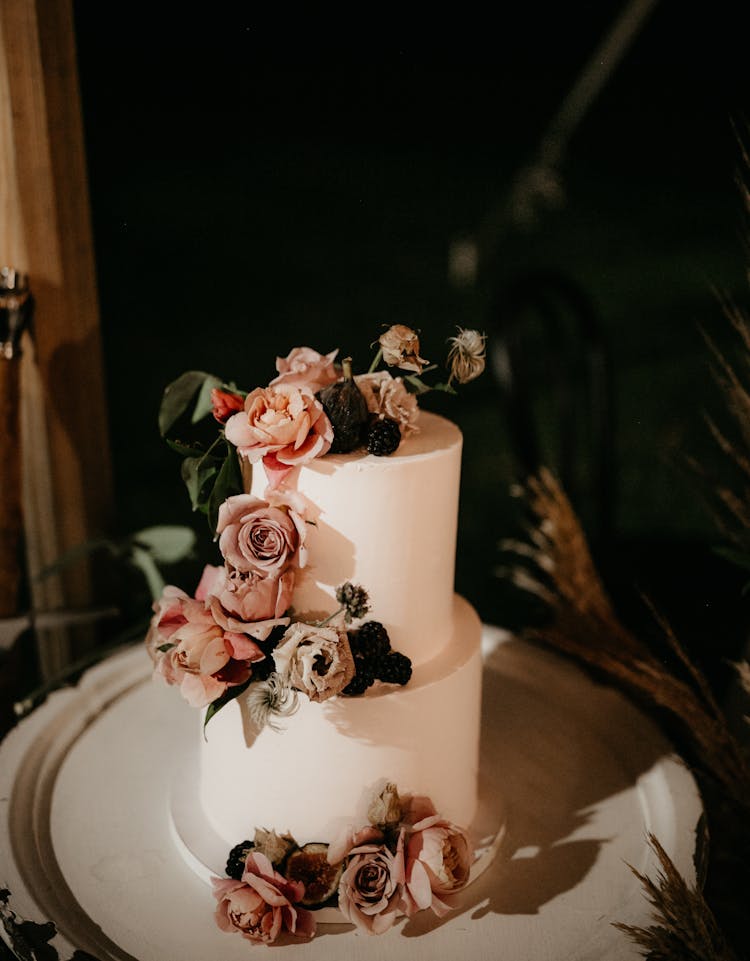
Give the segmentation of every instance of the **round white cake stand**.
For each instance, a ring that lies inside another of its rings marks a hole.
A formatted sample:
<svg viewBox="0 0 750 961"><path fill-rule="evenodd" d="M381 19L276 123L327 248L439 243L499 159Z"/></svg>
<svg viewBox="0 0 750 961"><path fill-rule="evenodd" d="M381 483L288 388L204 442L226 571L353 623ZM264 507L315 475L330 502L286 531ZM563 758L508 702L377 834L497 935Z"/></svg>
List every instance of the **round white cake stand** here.
<svg viewBox="0 0 750 961"><path fill-rule="evenodd" d="M628 865L654 877L659 868L646 836L653 831L687 881L694 884L693 860L702 808L695 781L651 722L614 690L597 684L571 664L546 651L512 638L499 629L486 627L482 638L485 652L481 793L486 802L494 796L506 819L506 833L494 863L459 896L456 910L441 921L425 911L376 938L346 925L322 925L313 941L290 943L277 950L294 959L420 961L464 958L468 961L635 961L641 956L612 922L649 925L650 907ZM173 786L196 734L195 713L173 692L151 681L147 654L138 646L111 657L86 673L76 688L60 689L10 733L0 748L0 935L22 957L110 961L238 961L265 949L218 930L213 921L214 900L205 882L186 864L169 828ZM36 941L45 946L34 955L28 946Z"/></svg>

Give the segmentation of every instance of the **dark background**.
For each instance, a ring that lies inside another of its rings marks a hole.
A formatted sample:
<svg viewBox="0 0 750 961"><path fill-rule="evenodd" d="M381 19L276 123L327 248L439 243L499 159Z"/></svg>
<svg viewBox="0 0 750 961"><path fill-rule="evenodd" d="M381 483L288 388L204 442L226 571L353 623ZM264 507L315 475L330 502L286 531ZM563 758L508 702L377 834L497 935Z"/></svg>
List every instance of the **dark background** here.
<svg viewBox="0 0 750 961"><path fill-rule="evenodd" d="M341 346L364 368L381 325L399 322L421 329L425 357L440 358L456 325L493 331L492 297L523 272L553 269L588 295L610 346L614 365L615 539L600 560L628 617L643 618L636 591L647 591L710 666L740 649L745 629L744 575L713 553L719 537L685 455L723 467L703 422L705 409L722 414L722 402L713 385L701 325L731 353L735 343L715 290L747 302L742 202L735 181L741 157L733 124L744 130L750 100L739 15L730 4L659 3L575 132L561 166L565 203L541 217L532 232L501 232L495 257L472 287L457 287L448 277L449 249L454 240L477 232L505 198L520 168L529 161L565 95L624 5L609 3L534 4L490 15L463 7L409 22L403 10L361 9L348 21L285 14L284 22L262 22L251 6L242 15L214 4L195 17L165 15L165 5L77 3L75 8L115 473L118 533L160 523L194 523L207 559L213 549L201 518L191 518L176 459L157 436L156 415L163 387L185 369L202 368L249 389L273 376L275 356L303 343L325 352ZM516 475L504 403L490 373L448 403L430 396L425 402L460 422L466 437L456 584L488 621L515 626L526 616L519 598L495 576L499 540L518 528L519 511L508 491ZM538 396L547 391L545 344L539 350Z"/></svg>

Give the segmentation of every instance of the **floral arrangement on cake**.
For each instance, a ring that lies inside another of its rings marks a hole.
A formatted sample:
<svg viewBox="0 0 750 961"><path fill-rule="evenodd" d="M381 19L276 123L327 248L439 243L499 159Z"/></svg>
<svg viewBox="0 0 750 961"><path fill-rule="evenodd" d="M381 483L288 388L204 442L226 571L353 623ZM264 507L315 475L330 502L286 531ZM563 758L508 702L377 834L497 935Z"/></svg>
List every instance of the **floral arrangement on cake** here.
<svg viewBox="0 0 750 961"><path fill-rule="evenodd" d="M229 854L225 878L212 878L213 892L217 902L215 917L218 926L227 933L238 933L253 942L271 944L284 933L303 938L315 936L315 909L337 905L343 918L369 934L382 934L391 928L400 916L410 917L427 908L441 918L453 909L452 896L468 884L474 852L466 830L441 817L427 797L399 796L397 787L389 782L370 804L367 825L347 825L332 844L312 843L300 847L292 837L263 829L256 830L254 839L238 843Z"/></svg>
<svg viewBox="0 0 750 961"><path fill-rule="evenodd" d="M336 364L337 350L324 355L308 347L298 347L276 361L277 376L266 386L243 392L207 374L190 371L167 388L160 413L160 428L171 447L183 457L182 473L194 508L206 512L223 560L221 566L207 565L193 596L169 584L155 603L146 643L157 676L177 688L191 705L206 709L205 724L224 706L246 692L249 713L258 727L281 728L280 720L296 711L300 694L313 701L364 694L373 683L407 684L411 676L410 658L392 649L386 629L378 620L363 620L370 608L366 589L346 582L335 591L339 607L320 622L293 619L290 610L295 582L307 563L306 538L309 521L306 499L288 483L293 468L330 453L344 453L363 447L374 456L392 455L404 437L417 429L417 395L433 388L455 392L452 383L466 383L479 375L484 367L484 335L462 329L450 340L448 381L429 387L422 377L435 368L419 356L419 336L411 329L397 324L383 332L368 372L354 376L350 358ZM211 414L220 429L208 446L178 440L171 434L188 419L194 424ZM268 481L262 498L244 492L243 465L261 464ZM395 378L381 363L405 372Z"/></svg>

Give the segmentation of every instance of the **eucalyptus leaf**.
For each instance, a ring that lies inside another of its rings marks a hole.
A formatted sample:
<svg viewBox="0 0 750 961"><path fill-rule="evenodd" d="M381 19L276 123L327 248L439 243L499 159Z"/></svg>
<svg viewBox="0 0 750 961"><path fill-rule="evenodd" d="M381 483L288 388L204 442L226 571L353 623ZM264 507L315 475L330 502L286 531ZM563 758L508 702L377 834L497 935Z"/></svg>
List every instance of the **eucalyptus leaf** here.
<svg viewBox="0 0 750 961"><path fill-rule="evenodd" d="M189 556L195 545L196 537L194 532L191 528L181 525L158 525L141 530L134 534L132 540L140 546L148 550L157 564L171 564L179 562Z"/></svg>
<svg viewBox="0 0 750 961"><path fill-rule="evenodd" d="M135 567L140 570L148 586L151 596L154 601L158 600L161 596L165 586L165 582L150 552L134 543L131 553L131 561Z"/></svg>
<svg viewBox="0 0 750 961"><path fill-rule="evenodd" d="M187 371L167 386L164 392L159 412L158 422L161 435L165 436L169 430L187 411L195 398L207 380L220 384L221 382L213 375L200 371Z"/></svg>
<svg viewBox="0 0 750 961"><path fill-rule="evenodd" d="M203 723L204 739L206 736L206 728L209 722L222 708L242 694L248 687L252 680L249 680L243 684L228 687L222 695L208 705Z"/></svg>

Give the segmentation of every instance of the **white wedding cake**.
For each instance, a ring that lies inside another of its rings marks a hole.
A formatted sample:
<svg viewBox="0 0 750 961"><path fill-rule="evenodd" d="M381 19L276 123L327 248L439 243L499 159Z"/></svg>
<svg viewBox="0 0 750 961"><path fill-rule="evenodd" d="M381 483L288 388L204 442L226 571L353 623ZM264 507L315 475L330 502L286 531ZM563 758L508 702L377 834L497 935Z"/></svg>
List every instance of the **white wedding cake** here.
<svg viewBox="0 0 750 961"><path fill-rule="evenodd" d="M163 434L184 458L182 473L194 507L206 513L224 563L206 566L193 596L169 585L156 603L146 644L158 677L179 688L187 703L201 710L196 762L174 789L170 825L188 865L211 876L219 928L270 944L282 936L311 937L317 922L348 921L376 935L427 907L441 916L452 909L454 896L490 863L500 828L478 803L482 671L480 621L472 606L453 592L462 444L457 426L418 407L417 396L430 388L422 376L434 368L419 356L418 337L398 324L381 335L377 354L367 373L354 376L350 361L304 347L276 359L277 377L247 394L204 373L190 372L168 387L159 417ZM458 331L448 356L449 380L433 386L448 391L480 374L484 364L484 337L475 331ZM210 412L218 424L218 437L207 446L174 435Z"/></svg>

